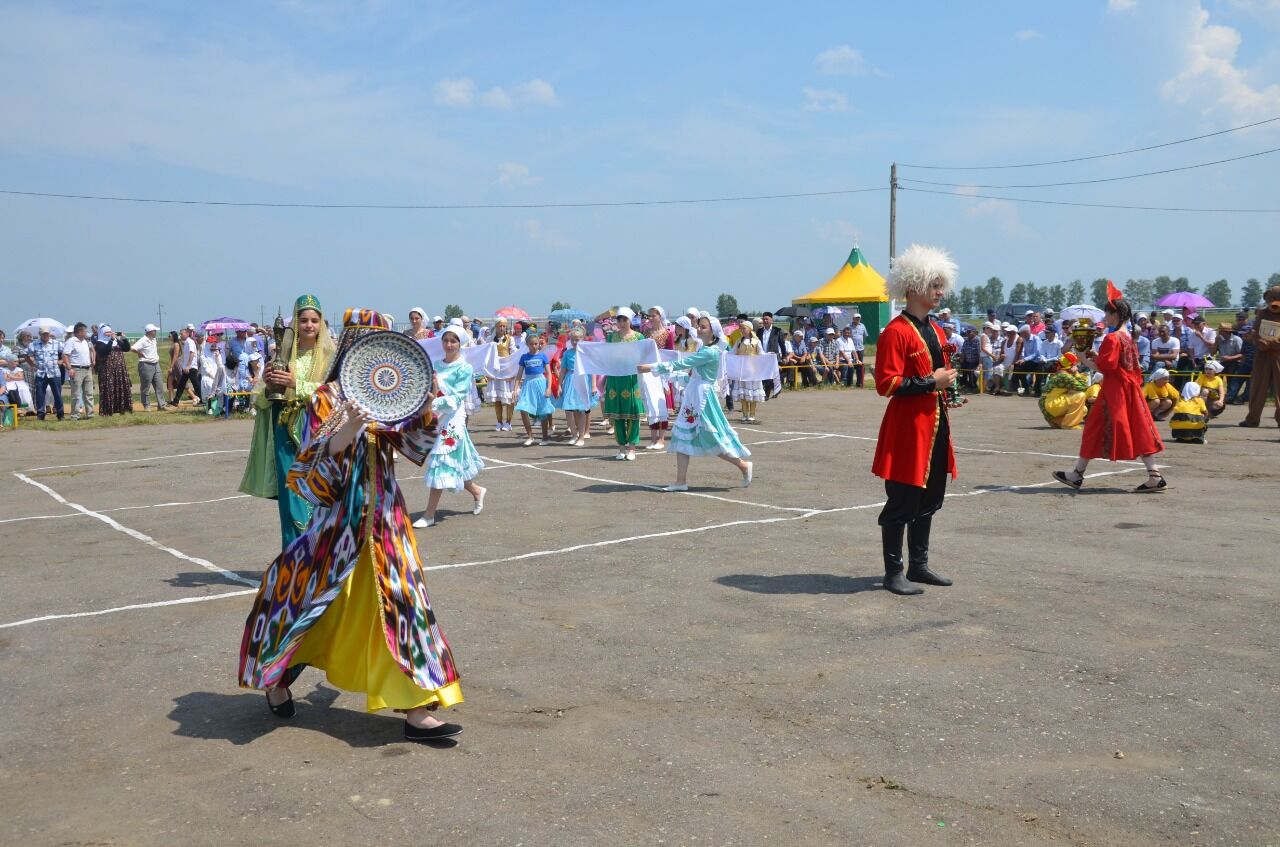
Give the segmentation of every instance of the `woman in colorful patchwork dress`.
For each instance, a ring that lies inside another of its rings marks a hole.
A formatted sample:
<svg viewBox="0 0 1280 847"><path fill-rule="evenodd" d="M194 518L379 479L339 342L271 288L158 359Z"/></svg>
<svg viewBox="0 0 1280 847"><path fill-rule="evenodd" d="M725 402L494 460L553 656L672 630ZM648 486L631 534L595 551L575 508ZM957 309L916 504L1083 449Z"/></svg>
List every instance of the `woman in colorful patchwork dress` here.
<svg viewBox="0 0 1280 847"><path fill-rule="evenodd" d="M1047 378L1039 403L1042 414L1051 427L1063 429L1077 429L1081 427L1087 413L1085 401L1089 381L1078 372L1079 357L1069 351L1059 359L1057 371Z"/></svg>
<svg viewBox="0 0 1280 847"><path fill-rule="evenodd" d="M372 310L347 310L344 331L325 384L316 389L301 417L304 439L286 482L316 510L304 534L288 545L267 570L244 628L237 681L243 687L265 690L270 711L284 719L296 713L290 687L307 664L325 671L328 681L342 690L365 693L368 712L390 709L406 713L404 733L408 741L429 742L459 734L461 726L439 720L431 712L463 702L458 670L427 595L416 538L395 475L395 452L421 466L435 437L434 415L428 406L421 414L395 425L381 425L343 394L337 380L343 356L363 334L391 328L385 318Z"/></svg>
<svg viewBox="0 0 1280 847"><path fill-rule="evenodd" d="M493 404L495 411L495 431L510 431L515 400L514 383L512 379L501 379L490 377L487 381L484 392L484 400ZM516 352L514 340L508 328L507 318L499 317L495 325L492 341L497 347L497 355L505 359Z"/></svg>
<svg viewBox="0 0 1280 847"><path fill-rule="evenodd" d="M562 377L560 395L555 401L555 406L565 412L569 427L570 442L572 446L585 447L584 439L589 437L589 412L598 401L598 394L594 391L594 377L578 373L577 346L585 337L584 330L576 325L569 334L569 340L560 360Z"/></svg>
<svg viewBox="0 0 1280 847"><path fill-rule="evenodd" d="M303 436L303 415L314 392L324 381L334 354L335 346L318 299L312 295L302 295L295 303L293 314L294 343L288 352L288 370L265 368L254 399L255 420L250 452L239 490L249 495L277 500L281 531L281 549L285 548L302 533L310 519L311 507L307 501L286 486L285 482ZM275 389L283 390L283 399L269 399L266 394Z"/></svg>
<svg viewBox="0 0 1280 847"><path fill-rule="evenodd" d="M438 436L428 460L425 481L429 494L426 512L413 525L416 529L434 526L436 510L444 490L456 492L466 491L474 497L473 515L481 514L487 489L477 485L473 479L484 469L484 464L476 450L467 430L465 408L466 398L474 381L474 369L461 355L464 329L449 325L441 334L444 358L435 371L437 391L431 407L438 417Z"/></svg>
<svg viewBox="0 0 1280 847"><path fill-rule="evenodd" d="M678 372L689 372L690 376L671 434L670 452L677 454L677 481L662 490L672 492L688 491L687 476L690 456L717 456L735 466L742 473L742 487L749 487L753 478L753 463L745 460L750 454L729 424L717 398L714 386L719 374L722 352L716 340L721 334L718 320L711 318L700 332L702 349L672 362L638 366L640 373L672 374Z"/></svg>
<svg viewBox="0 0 1280 847"><path fill-rule="evenodd" d="M638 374L624 376L606 376L603 409L604 414L613 424L615 440L619 449L615 460L634 461L640 438L640 425L647 417L640 390ZM630 343L644 340L643 335L631 327L636 314L628 307L618 308L615 318L617 330L607 334L606 341L610 343Z"/></svg>
<svg viewBox="0 0 1280 847"><path fill-rule="evenodd" d="M529 352L522 355L519 361L520 367L515 380L518 391L518 398L514 408L521 413L526 436L523 446L531 446L535 443L531 420L539 421L541 428L541 445L546 445L550 438L551 419L555 409L551 399L551 392L546 374L550 363L550 357L542 351L544 340L542 336L530 332L526 337Z"/></svg>

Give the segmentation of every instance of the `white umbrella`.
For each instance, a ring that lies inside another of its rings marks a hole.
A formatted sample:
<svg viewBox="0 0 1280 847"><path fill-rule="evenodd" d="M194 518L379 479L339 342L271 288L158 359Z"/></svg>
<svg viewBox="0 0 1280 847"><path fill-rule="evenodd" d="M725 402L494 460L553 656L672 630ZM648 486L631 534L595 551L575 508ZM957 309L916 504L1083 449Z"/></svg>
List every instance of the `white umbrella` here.
<svg viewBox="0 0 1280 847"><path fill-rule="evenodd" d="M56 338L67 334L68 331L65 325L54 319L50 318L32 318L19 325L14 331L13 336L16 337L20 333L25 331L29 332L34 336L38 336L40 329L47 326Z"/></svg>
<svg viewBox="0 0 1280 847"><path fill-rule="evenodd" d="M1088 318L1091 323L1097 323L1102 321L1105 315L1103 310L1091 305L1083 304L1067 306L1061 313L1061 319L1068 321L1074 321L1080 318Z"/></svg>

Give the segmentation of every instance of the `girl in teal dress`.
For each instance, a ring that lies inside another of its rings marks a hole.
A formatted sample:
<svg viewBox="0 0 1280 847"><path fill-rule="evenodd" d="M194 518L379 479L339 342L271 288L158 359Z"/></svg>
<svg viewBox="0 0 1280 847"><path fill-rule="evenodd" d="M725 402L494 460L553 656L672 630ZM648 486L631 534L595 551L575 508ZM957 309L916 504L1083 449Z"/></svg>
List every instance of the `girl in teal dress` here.
<svg viewBox="0 0 1280 847"><path fill-rule="evenodd" d="M473 515L480 515L487 489L477 485L473 480L484 468L484 463L476 450L466 427L466 403L474 382L474 370L460 354L463 329L451 325L442 332L443 361L438 364L435 374L438 395L432 402L432 409L439 421L438 434L429 456L424 480L430 492L425 513L413 525L416 529L433 526L435 513L444 490L469 492L474 498Z"/></svg>
<svg viewBox="0 0 1280 847"><path fill-rule="evenodd" d="M720 406L714 387L719 375L722 351L716 342L721 333L718 321L713 318L705 326L701 326L699 334L704 346L696 352L671 362L654 365L639 365L639 371L667 375L678 372L690 372L690 377L671 432L669 451L677 455L677 478L675 483L665 487L665 491L688 491L687 473L690 456L717 456L738 468L742 475L742 487L749 487L753 477L753 463L744 459L751 454L730 426Z"/></svg>

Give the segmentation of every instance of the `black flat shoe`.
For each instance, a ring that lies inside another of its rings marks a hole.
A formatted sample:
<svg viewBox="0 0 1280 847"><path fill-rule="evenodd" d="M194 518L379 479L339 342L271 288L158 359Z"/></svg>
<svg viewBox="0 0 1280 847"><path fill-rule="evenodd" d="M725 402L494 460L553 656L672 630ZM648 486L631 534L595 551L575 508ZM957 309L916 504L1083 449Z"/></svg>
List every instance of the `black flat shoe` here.
<svg viewBox="0 0 1280 847"><path fill-rule="evenodd" d="M926 567L915 569L909 568L906 577L909 582L937 586L950 586L953 584L952 580L936 573Z"/></svg>
<svg viewBox="0 0 1280 847"><path fill-rule="evenodd" d="M883 587L888 591L897 595L904 596L910 596L922 594L924 590L911 582L900 572L893 574L886 574L883 581Z"/></svg>
<svg viewBox="0 0 1280 847"><path fill-rule="evenodd" d="M269 709L273 714L282 719L289 719L294 718L296 711L291 692L289 698L285 701L277 705L272 705L268 696L267 703Z"/></svg>
<svg viewBox="0 0 1280 847"><path fill-rule="evenodd" d="M416 727L405 721L405 740L416 742L428 742L442 740L454 737L460 734L463 730L463 726L452 723L444 723L438 726L426 729Z"/></svg>
<svg viewBox="0 0 1280 847"><path fill-rule="evenodd" d="M1161 491L1167 488L1168 484L1164 478L1160 476L1156 485L1148 485L1150 478L1145 482L1134 489L1135 493L1149 493Z"/></svg>
<svg viewBox="0 0 1280 847"><path fill-rule="evenodd" d="M1066 472L1058 471L1054 471L1052 475L1054 479L1078 491L1081 487L1083 483L1083 477L1074 481L1069 478Z"/></svg>

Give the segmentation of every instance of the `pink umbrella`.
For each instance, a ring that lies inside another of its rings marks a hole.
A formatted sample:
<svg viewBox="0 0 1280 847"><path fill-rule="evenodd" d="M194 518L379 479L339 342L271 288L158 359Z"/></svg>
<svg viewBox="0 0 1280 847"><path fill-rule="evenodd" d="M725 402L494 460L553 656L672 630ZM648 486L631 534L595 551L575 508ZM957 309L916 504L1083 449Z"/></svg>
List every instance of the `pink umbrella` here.
<svg viewBox="0 0 1280 847"><path fill-rule="evenodd" d="M513 305L513 306L502 307L495 312L495 317L504 317L510 320L528 320L530 316L527 312Z"/></svg>
<svg viewBox="0 0 1280 847"><path fill-rule="evenodd" d="M1213 308L1215 304L1201 295L1191 292L1175 292L1160 299L1155 305L1165 308Z"/></svg>
<svg viewBox="0 0 1280 847"><path fill-rule="evenodd" d="M208 332L216 332L237 331L241 330L248 331L251 327L249 323L234 317L220 317L203 322L200 326L201 331Z"/></svg>

